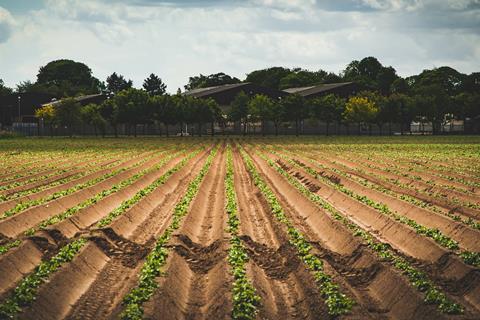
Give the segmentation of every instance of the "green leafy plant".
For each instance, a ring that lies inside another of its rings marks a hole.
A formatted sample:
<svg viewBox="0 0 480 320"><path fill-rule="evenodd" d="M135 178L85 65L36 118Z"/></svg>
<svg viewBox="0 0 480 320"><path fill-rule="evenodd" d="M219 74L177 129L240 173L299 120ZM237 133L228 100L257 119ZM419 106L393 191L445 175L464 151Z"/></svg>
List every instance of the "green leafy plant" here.
<svg viewBox="0 0 480 320"><path fill-rule="evenodd" d="M201 183L205 175L206 175L217 152L218 147L215 147L211 152L199 173L188 186L185 194L182 199L178 202L174 208L172 222L158 239L153 250L149 254L140 272L138 284L124 297L123 302L125 309L121 315L121 319L141 319L143 315L143 310L142 305L153 295L157 285L155 278L161 274L161 269L164 265L168 257L168 251L165 247L173 232L178 229L183 218L188 212L189 205L194 198L198 191Z"/></svg>

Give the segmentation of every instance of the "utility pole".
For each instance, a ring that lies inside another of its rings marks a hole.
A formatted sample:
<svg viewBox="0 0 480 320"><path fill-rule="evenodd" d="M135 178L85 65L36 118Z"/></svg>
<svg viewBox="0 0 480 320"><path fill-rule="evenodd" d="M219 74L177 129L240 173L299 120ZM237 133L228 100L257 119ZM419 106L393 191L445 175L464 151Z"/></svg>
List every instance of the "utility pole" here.
<svg viewBox="0 0 480 320"><path fill-rule="evenodd" d="M18 96L18 122L20 122L21 118L21 96Z"/></svg>

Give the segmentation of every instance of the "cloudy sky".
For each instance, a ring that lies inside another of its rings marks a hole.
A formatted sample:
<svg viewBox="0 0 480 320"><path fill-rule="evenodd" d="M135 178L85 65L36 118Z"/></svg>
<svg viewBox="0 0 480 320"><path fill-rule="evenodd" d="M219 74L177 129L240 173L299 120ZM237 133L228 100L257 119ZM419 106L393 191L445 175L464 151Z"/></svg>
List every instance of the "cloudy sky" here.
<svg viewBox="0 0 480 320"><path fill-rule="evenodd" d="M44 0L0 0L0 77L12 88L20 81L35 80L39 67L54 59L67 58L86 63L101 81L115 71L133 80L135 86L140 87L144 78L151 72L158 74L166 83L170 92L184 86L191 75L223 72L244 79L245 74L253 70L273 66L300 67L312 70L342 71L350 61L372 55L376 57L385 65L392 65L402 77L418 73L423 69L448 65L466 73L480 70L480 0L222 0Z"/></svg>

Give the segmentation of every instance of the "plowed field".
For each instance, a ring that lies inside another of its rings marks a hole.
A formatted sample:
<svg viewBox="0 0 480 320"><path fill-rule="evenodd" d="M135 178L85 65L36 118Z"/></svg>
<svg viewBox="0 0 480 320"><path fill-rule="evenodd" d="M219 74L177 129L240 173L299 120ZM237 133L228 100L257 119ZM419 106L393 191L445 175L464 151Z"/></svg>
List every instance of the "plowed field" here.
<svg viewBox="0 0 480 320"><path fill-rule="evenodd" d="M480 319L480 139L476 137L278 138L240 138L234 137L190 138L163 139L24 139L0 141L0 319L379 319Z"/></svg>

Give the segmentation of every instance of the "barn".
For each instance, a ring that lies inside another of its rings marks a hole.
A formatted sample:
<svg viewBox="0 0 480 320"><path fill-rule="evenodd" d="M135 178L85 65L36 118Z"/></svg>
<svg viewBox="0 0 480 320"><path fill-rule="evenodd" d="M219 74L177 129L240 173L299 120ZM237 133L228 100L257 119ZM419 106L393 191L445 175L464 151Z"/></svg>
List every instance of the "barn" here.
<svg viewBox="0 0 480 320"><path fill-rule="evenodd" d="M224 85L204 88L200 88L191 90L184 93L185 95L192 96L198 98L211 98L217 102L224 111L231 103L239 93L243 91L246 95L253 96L259 94L265 95L273 99L278 99L289 94L289 93L282 91L264 87L252 83L246 82L245 83L231 84Z"/></svg>
<svg viewBox="0 0 480 320"><path fill-rule="evenodd" d="M334 94L344 98L354 95L358 92L358 86L353 82L344 82L342 83L337 83L321 84L313 86L292 88L282 90L289 94L298 94L308 99L313 98L324 96L330 94Z"/></svg>

